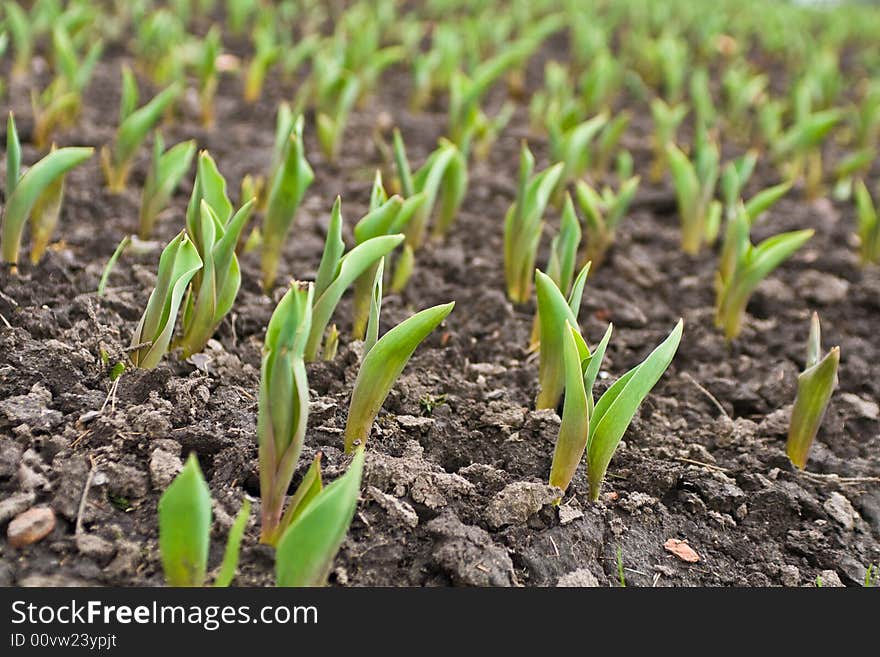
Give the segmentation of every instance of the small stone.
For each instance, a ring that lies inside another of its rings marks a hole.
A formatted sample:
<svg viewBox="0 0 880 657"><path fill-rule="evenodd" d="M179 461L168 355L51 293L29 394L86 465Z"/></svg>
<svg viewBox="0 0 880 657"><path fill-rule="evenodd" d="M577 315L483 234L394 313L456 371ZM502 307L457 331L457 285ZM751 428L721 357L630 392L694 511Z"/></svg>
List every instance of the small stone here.
<svg viewBox="0 0 880 657"><path fill-rule="evenodd" d="M434 419L427 417L421 417L409 415L399 415L394 418L403 429L412 429L423 430L429 428L435 423Z"/></svg>
<svg viewBox="0 0 880 657"><path fill-rule="evenodd" d="M784 565L780 567L780 581L784 587L797 587L800 583L800 571L795 565Z"/></svg>
<svg viewBox="0 0 880 657"><path fill-rule="evenodd" d="M419 519L418 515L411 505L391 495L385 493L374 486L368 486L367 491L370 496L387 512L390 517L411 528L415 528L419 524Z"/></svg>
<svg viewBox="0 0 880 657"><path fill-rule="evenodd" d="M0 415L4 415L12 424L27 424L32 430L48 431L62 421L63 414L56 410L49 409L48 405L52 402L52 394L43 384L38 383L33 386L28 394L19 396L11 397L0 402Z"/></svg>
<svg viewBox="0 0 880 657"><path fill-rule="evenodd" d="M852 393L842 393L839 398L847 403L860 417L875 420L880 418L880 405L873 401L864 399Z"/></svg>
<svg viewBox="0 0 880 657"><path fill-rule="evenodd" d="M490 527L497 529L507 525L516 525L525 523L531 516L539 512L544 506L553 502L563 494L562 490L543 483L531 482L516 482L507 486L490 500L485 511L484 516Z"/></svg>
<svg viewBox="0 0 880 657"><path fill-rule="evenodd" d="M560 577L557 583L557 587L575 587L579 588L592 587L600 587L599 582L595 575L589 570L585 568L582 568L566 574Z"/></svg>
<svg viewBox="0 0 880 657"><path fill-rule="evenodd" d="M178 473L182 470L183 464L179 456L163 449L155 449L151 455L149 466L150 474L154 489L159 490L164 490L173 480Z"/></svg>
<svg viewBox="0 0 880 657"><path fill-rule="evenodd" d="M823 508L830 517L841 525L848 531L854 530L855 521L858 516L850 501L839 492L833 492L823 504Z"/></svg>
<svg viewBox="0 0 880 657"><path fill-rule="evenodd" d="M35 494L32 492L18 492L0 501L0 523L3 523L31 507L35 500Z"/></svg>
<svg viewBox="0 0 880 657"><path fill-rule="evenodd" d="M818 578L822 587L845 587L835 570L824 570L819 573Z"/></svg>
<svg viewBox="0 0 880 657"><path fill-rule="evenodd" d="M50 507L33 507L15 517L9 524L7 531L8 542L11 547L18 548L37 542L43 539L54 529L56 522L55 514Z"/></svg>
<svg viewBox="0 0 880 657"><path fill-rule="evenodd" d="M644 510L649 510L658 503L659 500L647 494L637 491L628 494L620 500L619 505L624 510L633 515L638 515Z"/></svg>
<svg viewBox="0 0 880 657"><path fill-rule="evenodd" d="M684 541L672 538L670 538L665 542L663 547L678 558L688 563L696 563L701 559L694 549Z"/></svg>
<svg viewBox="0 0 880 657"><path fill-rule="evenodd" d="M584 513L578 508L568 505L563 505L559 507L559 520L561 525L566 525L576 520L584 517Z"/></svg>

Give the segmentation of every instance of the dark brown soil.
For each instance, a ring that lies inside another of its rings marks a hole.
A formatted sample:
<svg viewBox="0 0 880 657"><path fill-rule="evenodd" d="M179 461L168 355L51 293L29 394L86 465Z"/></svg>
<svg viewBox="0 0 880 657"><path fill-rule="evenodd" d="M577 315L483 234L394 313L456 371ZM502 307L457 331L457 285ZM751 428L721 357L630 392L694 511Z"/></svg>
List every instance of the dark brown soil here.
<svg viewBox="0 0 880 657"><path fill-rule="evenodd" d="M729 346L712 326L712 285L717 255L682 256L671 186L643 186L610 259L589 278L581 318L584 334L595 342L611 320L615 327L600 388L645 356L683 316L685 335L672 366L643 405L612 462L600 502L588 502L585 472L579 471L559 511L547 504L545 483L559 420L553 412L534 412L538 360L526 350L534 308L512 306L503 293L501 224L513 196L519 141L524 135L545 164L544 140L528 133L522 107L486 162L472 164L467 198L449 241L425 248L406 293L385 298L383 331L418 309L455 299L457 306L445 324L421 346L385 404L371 436L361 502L330 582L347 585L555 585L560 582L618 586L618 558L629 585L805 585L832 569L846 586L862 584L867 565L880 562L880 394L878 324L880 320L880 271L859 269L852 246L853 210L827 201L808 203L796 189L760 222L755 238L794 228L815 227L814 240L766 281L754 297L742 337ZM102 349L115 361L127 345L152 287L159 250L182 226L188 190L181 190L160 220L155 245L145 254L126 253L112 273L106 297L95 295L100 272L121 238L135 230L148 150L145 146L126 194L112 197L104 190L97 157L70 174L57 243L39 266L0 275L0 525L32 505L49 505L59 517L55 530L41 542L17 551L0 538L0 585L160 585L156 501L182 458L196 451L216 500L213 566L218 564L227 529L244 496L258 497L255 413L262 337L275 302L261 293L256 255L243 256L243 285L234 309L204 354L185 363L170 356L157 370L127 372L109 403L110 380ZM406 112L410 76L400 69L385 75L381 95L353 114L338 164L323 160L308 123L308 154L316 173L285 250L281 280L315 275L332 202L341 193L348 230L365 209L374 168L388 166L374 140L389 124L401 127L414 163L422 162L446 127L442 106L416 115ZM258 106L243 104L238 79L228 76L220 86L215 130L203 130L190 109L164 128L167 143L191 137L214 155L234 194L243 175L267 169L277 103L295 92L295 85L270 82ZM821 313L825 346L841 345L840 381L804 475L793 470L784 453L785 434L812 310ZM324 452L328 480L345 469L341 435L360 352L345 339L351 309L346 299L336 314L344 339L335 361L309 367L312 404L307 444L295 485L316 449ZM61 135L58 143L101 146L114 134L121 54L101 62L77 127ZM238 585L269 585L273 579L272 554L256 544L258 530L251 522L243 549ZM626 142L643 173L648 167L646 107L635 107L640 114ZM29 144L28 92L10 89L28 164L39 156ZM685 539L701 558L693 565L663 549L668 539ZM751 191L777 181L768 168L756 175Z"/></svg>

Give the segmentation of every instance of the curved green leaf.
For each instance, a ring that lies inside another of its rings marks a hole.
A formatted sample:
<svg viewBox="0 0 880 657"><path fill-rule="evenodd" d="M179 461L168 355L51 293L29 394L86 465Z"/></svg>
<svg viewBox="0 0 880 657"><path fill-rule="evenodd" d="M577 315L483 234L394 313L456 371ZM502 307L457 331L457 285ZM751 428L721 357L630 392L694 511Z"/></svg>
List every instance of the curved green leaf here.
<svg viewBox="0 0 880 657"><path fill-rule="evenodd" d="M175 587L196 587L204 585L209 551L212 516L210 491L204 479L195 454L190 454L185 466L162 495L158 505L159 527L159 544L163 567L167 583Z"/></svg>

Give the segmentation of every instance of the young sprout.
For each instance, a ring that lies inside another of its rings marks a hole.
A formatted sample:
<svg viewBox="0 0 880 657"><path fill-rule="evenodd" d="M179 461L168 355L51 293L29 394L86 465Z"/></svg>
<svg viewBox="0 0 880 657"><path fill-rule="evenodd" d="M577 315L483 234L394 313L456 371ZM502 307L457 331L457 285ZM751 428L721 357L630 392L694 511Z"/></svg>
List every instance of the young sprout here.
<svg viewBox="0 0 880 657"><path fill-rule="evenodd" d="M769 238L757 245L752 244L750 238L750 214L743 205L728 223L720 258L716 282L715 326L723 330L727 341L737 337L741 329L742 318L751 295L763 279L804 245L815 232L811 229L782 233Z"/></svg>
<svg viewBox="0 0 880 657"><path fill-rule="evenodd" d="M628 128L632 117L631 113L623 110L607 123L598 136L596 144L596 155L590 168L595 176L602 176L607 174L618 150L621 139ZM629 178L631 174L624 176L621 180Z"/></svg>
<svg viewBox="0 0 880 657"><path fill-rule="evenodd" d="M28 218L32 219L34 242L31 252L31 260L37 263L57 222L63 190L63 178L68 171L91 157L94 149L87 147L67 147L54 150L28 169L24 174L20 176L21 160L21 149L13 115L10 111L7 124L6 181L5 200L0 231L0 249L3 261L14 266L18 263L22 234Z"/></svg>
<svg viewBox="0 0 880 657"><path fill-rule="evenodd" d="M174 587L200 587L205 585L210 545L210 537L212 521L212 506L210 490L201 471L195 454L190 454L184 467L161 496L158 506L159 526L159 545L163 568L167 584ZM241 540L250 515L250 502L245 500L230 529L222 563L214 582L214 587L228 587L235 575L239 558Z"/></svg>
<svg viewBox="0 0 880 657"><path fill-rule="evenodd" d="M722 210L721 204L714 197L719 170L719 153L717 145L706 136L695 145L695 154L693 163L681 150L671 143L667 148L669 166L671 170L677 198L682 230L681 245L683 251L688 254L697 254L703 244L712 244L717 237L720 226Z"/></svg>
<svg viewBox="0 0 880 657"><path fill-rule="evenodd" d="M343 541L354 516L359 495L365 456L365 451L362 447L355 454L345 474L341 476L315 495L305 508L287 528L278 542L276 554L276 585L284 587L324 586L332 568L333 561Z"/></svg>
<svg viewBox="0 0 880 657"><path fill-rule="evenodd" d="M373 422L390 390L419 344L449 315L455 304L451 302L420 311L390 330L380 338L364 357L355 382L344 434L345 452L350 453L366 444Z"/></svg>
<svg viewBox="0 0 880 657"><path fill-rule="evenodd" d="M852 196L854 183L857 176L863 175L867 172L875 158L875 151L871 147L848 154L839 160L834 169L834 178L835 182L832 194L835 200L842 201L848 201Z"/></svg>
<svg viewBox="0 0 880 657"><path fill-rule="evenodd" d="M201 117L201 123L208 128L214 124L214 101L219 80L217 61L222 51L221 34L219 29L216 25L211 28L199 47L199 52L196 67L198 82L198 94Z"/></svg>
<svg viewBox="0 0 880 657"><path fill-rule="evenodd" d="M312 316L313 284L294 282L278 304L269 322L262 357L257 426L261 499L261 543L276 545L283 532L321 488L319 459L315 460L297 492L291 499L285 512L284 501L302 449L308 418L308 382L303 356Z"/></svg>
<svg viewBox="0 0 880 657"><path fill-rule="evenodd" d="M504 254L505 276L509 298L516 303L525 303L530 298L535 259L543 227L543 215L551 195L559 182L564 166L561 162L546 169L539 174L534 174L535 158L524 143L521 148L519 176L516 199L507 212L504 225Z"/></svg>
<svg viewBox="0 0 880 657"><path fill-rule="evenodd" d="M407 243L414 251L419 249L423 242L429 220L434 215L435 207L439 201L437 219L432 231L434 237L440 239L444 238L452 226L467 190L468 179L467 162L463 152L452 143L441 139L439 146L430 154L425 162L414 174L411 170L400 130L395 129L393 135L393 150L402 196L408 200L421 194L424 198L415 210L406 230Z"/></svg>
<svg viewBox="0 0 880 657"><path fill-rule="evenodd" d="M794 465L801 470L805 468L811 446L816 436L827 408L830 398L837 383L837 374L840 357L840 348L835 346L822 357L819 315L813 312L807 348L806 368L799 374L796 399L791 417L786 449L787 454Z"/></svg>
<svg viewBox="0 0 880 657"><path fill-rule="evenodd" d="M739 202L742 197L744 189L754 171L758 155L757 150L749 150L746 154L727 163L723 169L720 179L721 192L725 211L725 217L728 221L736 214Z"/></svg>
<svg viewBox="0 0 880 657"><path fill-rule="evenodd" d="M133 336L131 343L131 360L136 367L150 369L157 366L167 351L171 342L178 313L189 283L193 277L202 267L202 262L197 249L184 230L180 232L164 249L160 258L156 285L149 298L146 309Z"/></svg>
<svg viewBox="0 0 880 657"><path fill-rule="evenodd" d="M596 267L602 263L613 244L617 227L625 215L634 198L640 182L640 176L635 176L624 181L616 192L606 185L600 193L583 181L578 182L575 189L575 194L580 208L585 217L587 228L585 261L592 261Z"/></svg>
<svg viewBox="0 0 880 657"><path fill-rule="evenodd" d="M342 234L341 200L337 198L331 213L331 219L325 246L315 284L315 299L312 323L305 349L305 359L310 362L316 360L321 350L326 328L345 290L361 276L404 241L403 234L389 235L380 235L366 240L356 246L345 255Z"/></svg>
<svg viewBox="0 0 880 657"><path fill-rule="evenodd" d="M566 185L581 177L591 164L591 143L608 121L608 116L603 113L581 123L568 127L564 124L552 122L548 123L550 157L552 161L563 163L563 169L556 189L560 199Z"/></svg>
<svg viewBox="0 0 880 657"><path fill-rule="evenodd" d="M36 42L34 31L30 20L24 9L16 1L8 0L3 5L7 28L12 37L15 55L12 67L12 76L17 79L28 73L33 59L33 49Z"/></svg>
<svg viewBox="0 0 880 657"><path fill-rule="evenodd" d="M275 24L267 20L261 22L254 30L253 34L254 54L246 70L244 85L244 100L249 103L254 103L260 98L265 79L270 68L275 64L282 53L282 48L278 45Z"/></svg>
<svg viewBox="0 0 880 657"><path fill-rule="evenodd" d="M659 98L655 98L649 103L654 124L654 134L652 138L652 145L654 153L654 158L651 166L650 177L652 181L659 182L665 174L668 167L668 147L675 144L677 131L688 111L684 104L668 105Z"/></svg>
<svg viewBox="0 0 880 657"><path fill-rule="evenodd" d="M589 66L584 72L579 81L580 95L585 111L590 112L611 111L613 102L619 91L623 81L625 68L623 64L612 54L608 48L603 46L597 50L590 61Z"/></svg>
<svg viewBox="0 0 880 657"><path fill-rule="evenodd" d="M753 73L746 65L734 65L726 69L722 77L722 88L726 106L725 117L728 129L742 136L747 136L750 130L750 124L749 111L764 99L769 81L767 75L760 73Z"/></svg>
<svg viewBox="0 0 880 657"><path fill-rule="evenodd" d="M540 345L539 392L536 401L536 409L555 409L563 392L565 383L564 364L564 354L566 334L565 323L577 328L577 317L583 297L583 291L590 268L589 262L579 273L572 286L568 299L554 280L539 270L535 270L535 281L537 301L537 311L540 322Z"/></svg>
<svg viewBox="0 0 880 657"><path fill-rule="evenodd" d="M822 156L822 145L827 136L842 119L844 115L840 109L832 109L813 112L806 109L800 111L794 123L774 144L773 155L782 168L788 179L794 182L804 178L805 192L808 198L817 198L821 193L821 185L823 177Z"/></svg>
<svg viewBox="0 0 880 657"><path fill-rule="evenodd" d="M193 278L184 304L183 321L183 335L179 343L185 359L202 350L232 307L240 287L241 275L235 249L242 231L249 218L254 202L252 198L233 214L231 204L226 195L226 183L209 154L205 151L199 157L197 174L186 218L186 230L197 250L203 265Z"/></svg>
<svg viewBox="0 0 880 657"><path fill-rule="evenodd" d="M379 334L379 317L381 312L383 276L384 268L384 258L381 258L377 267L370 296L369 314L364 341L364 355L368 354L378 340Z"/></svg>
<svg viewBox="0 0 880 657"><path fill-rule="evenodd" d="M120 115L120 124L117 130L112 148L103 147L101 153L102 166L110 192L121 193L125 188L134 156L149 132L160 120L168 107L178 98L182 90L180 83L172 84L139 109L134 109L137 103L137 89L133 74L126 67L123 71L123 91Z"/></svg>
<svg viewBox="0 0 880 657"><path fill-rule="evenodd" d="M158 131L154 138L153 158L145 182L142 195L139 222L139 238L147 241L152 234L157 216L165 209L174 191L188 171L196 151L196 145L194 140L179 143L165 152L164 147L164 140Z"/></svg>
<svg viewBox="0 0 880 657"><path fill-rule="evenodd" d="M710 79L708 69L704 66L700 66L692 73L689 84L689 91L690 99L694 109L695 124L708 129L715 125L718 113L714 104L710 87Z"/></svg>
<svg viewBox="0 0 880 657"><path fill-rule="evenodd" d="M351 111L362 92L361 83L358 77L351 72L342 68L333 57L315 56L313 76L314 76L317 99L316 128L322 152L330 162L335 162L338 157L344 133Z"/></svg>
<svg viewBox="0 0 880 657"><path fill-rule="evenodd" d="M110 275L118 260L131 243L133 238L129 235L126 235L117 246L104 268L102 272L96 292L98 297L104 296L107 283Z"/></svg>
<svg viewBox="0 0 880 657"><path fill-rule="evenodd" d="M880 264L880 223L874 203L864 181L860 180L856 185L855 194L858 222L859 251L860 261L863 266L870 264Z"/></svg>
<svg viewBox="0 0 880 657"><path fill-rule="evenodd" d="M275 281L283 244L295 218L296 212L308 188L314 180L314 172L306 159L302 134L304 120L301 114L294 120L286 105L279 109L279 121L276 133L276 149L277 163L269 181L267 207L263 220L262 237L262 253L261 264L264 290L270 290Z"/></svg>

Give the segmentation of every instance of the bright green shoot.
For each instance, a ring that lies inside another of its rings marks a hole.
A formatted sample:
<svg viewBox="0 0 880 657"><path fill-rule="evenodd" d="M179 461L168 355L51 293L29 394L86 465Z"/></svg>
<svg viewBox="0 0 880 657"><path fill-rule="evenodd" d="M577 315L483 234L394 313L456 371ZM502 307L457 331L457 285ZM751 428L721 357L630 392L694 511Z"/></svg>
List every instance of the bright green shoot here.
<svg viewBox="0 0 880 657"><path fill-rule="evenodd" d="M821 346L821 335L818 313L813 313L807 348L806 368L798 377L797 395L791 417L786 449L787 454L794 465L801 470L805 468L812 444L817 434L828 405L830 398L837 383L837 374L840 357L840 348L835 346L823 356Z"/></svg>
<svg viewBox="0 0 880 657"><path fill-rule="evenodd" d="M715 321L716 327L722 329L727 340L735 339L741 330L742 318L751 295L764 278L801 248L812 236L814 231L810 229L784 233L773 236L756 245L751 244L749 212L742 206L734 218L729 221L720 258L719 269L716 279L716 308Z"/></svg>
<svg viewBox="0 0 880 657"><path fill-rule="evenodd" d="M803 179L806 194L811 200L821 195L823 175L822 156L822 144L830 133L844 117L843 111L838 109L829 109L816 112L805 111L802 116L797 117L795 123L779 137L773 146L773 155L787 177L792 183Z"/></svg>
<svg viewBox="0 0 880 657"><path fill-rule="evenodd" d="M851 199L856 178L867 173L876 156L874 148L866 148L848 154L840 159L834 168L833 176L835 181L832 194L834 199L840 201L847 201Z"/></svg>
<svg viewBox="0 0 880 657"><path fill-rule="evenodd" d="M558 194L562 192L567 184L581 177L590 166L594 149L591 144L603 128L608 123L608 114L602 113L590 119L570 127L551 122L548 126L550 155L553 161L563 163L563 168L557 188Z"/></svg>
<svg viewBox="0 0 880 657"><path fill-rule="evenodd" d="M374 420L392 387L417 347L453 310L454 301L420 311L392 329L380 338L364 357L354 385L344 436L346 453L350 453L366 444Z"/></svg>
<svg viewBox="0 0 880 657"><path fill-rule="evenodd" d="M217 62L222 51L221 32L216 24L210 30L200 45L196 68L198 80L198 93L201 121L204 126L209 127L214 124L214 101L219 80L219 74Z"/></svg>
<svg viewBox="0 0 880 657"><path fill-rule="evenodd" d="M137 91L131 71L126 68L123 72L123 92L120 115L120 124L116 134L112 148L105 146L101 153L102 165L109 190L114 193L121 193L125 188L133 159L150 130L158 123L168 108L175 102L182 92L181 83L174 83L163 90L146 104L138 109L134 109L137 102Z"/></svg>
<svg viewBox="0 0 880 657"><path fill-rule="evenodd" d="M158 506L159 526L159 544L163 568L167 584L174 587L200 587L205 585L210 545L210 536L212 521L212 506L210 490L200 468L195 454L191 454L184 467L161 496ZM245 500L230 529L223 561L214 582L215 587L228 587L235 575L239 558L241 540L250 515L250 502Z"/></svg>
<svg viewBox="0 0 880 657"><path fill-rule="evenodd" d="M403 234L382 234L365 240L346 254L342 236L341 200L337 198L333 208L324 251L315 284L315 298L312 324L305 350L306 361L313 361L317 359L324 343L324 334L337 305L346 289L366 273L375 277L375 268L381 259L388 255L404 241Z"/></svg>
<svg viewBox="0 0 880 657"><path fill-rule="evenodd" d="M284 503L302 448L308 420L308 383L303 354L311 323L313 284L294 282L278 304L269 322L263 350L259 396L257 426L261 499L261 542L276 546L281 535L295 515L320 487L320 467L317 459L288 507L288 513L284 513Z"/></svg>
<svg viewBox="0 0 880 657"><path fill-rule="evenodd" d="M6 182L6 198L0 230L0 245L3 261L14 266L18 263L20 247L25 224L30 216L33 223L34 243L31 253L32 261L38 261L55 226L63 193L63 179L68 171L91 157L94 149L85 147L68 147L54 150L20 175L21 161L21 149L13 115L10 111L7 125Z"/></svg>
<svg viewBox="0 0 880 657"><path fill-rule="evenodd" d="M670 144L667 148L667 155L675 187L682 229L681 245L684 252L688 254L696 254L704 244L712 244L717 237L720 226L722 210L721 203L713 199L719 171L719 152L717 146L707 138L698 141L693 162L680 150L674 145Z"/></svg>
<svg viewBox="0 0 880 657"><path fill-rule="evenodd" d="M312 587L325 585L331 570L334 559L344 539L355 513L359 495L365 456L365 451L362 447L356 453L346 472L315 495L302 512L285 530L278 543L276 555L276 585L283 587Z"/></svg>
<svg viewBox="0 0 880 657"><path fill-rule="evenodd" d="M640 181L640 176L634 176L624 181L616 192L608 186L604 187L601 194L584 181L579 181L575 189L575 195L579 206L585 218L587 228L586 235L586 254L584 260L593 262L594 266L601 264L615 241L615 233L620 222L626 214L636 194Z"/></svg>
<svg viewBox="0 0 880 657"><path fill-rule="evenodd" d="M738 204L743 195L746 186L754 171L758 157L758 152L750 149L747 153L727 163L723 169L720 178L720 186L725 212L725 216L728 220L734 216L738 208Z"/></svg>
<svg viewBox="0 0 880 657"><path fill-rule="evenodd" d="M870 264L880 264L880 223L876 209L870 193L862 180L856 184L855 195L858 221L859 253L862 266Z"/></svg>
<svg viewBox="0 0 880 657"><path fill-rule="evenodd" d="M688 112L687 107L683 104L668 105L659 98L655 98L649 103L654 124L654 134L652 138L652 144L654 152L654 159L651 166L650 175L651 181L658 182L663 178L669 165L668 160L668 147L676 143L676 135L679 127Z"/></svg>
<svg viewBox="0 0 880 657"><path fill-rule="evenodd" d="M302 135L304 120L301 115L294 120L278 125L286 128L277 132L276 139L280 133L281 140L276 142L276 148L280 153L278 163L270 179L266 212L263 221L262 237L263 239L261 264L264 290L270 290L276 278L282 248L288 233L293 224L297 210L308 188L314 180L314 173L305 156L304 144ZM280 116L283 110L279 110Z"/></svg>
<svg viewBox="0 0 880 657"><path fill-rule="evenodd" d="M183 335L179 343L185 359L202 350L232 307L240 287L241 275L235 249L242 231L248 220L254 203L252 198L233 214L231 204L226 195L226 182L207 151L199 155L197 175L186 218L187 233L195 246L204 266L194 276L184 305L183 320Z"/></svg>
<svg viewBox="0 0 880 657"><path fill-rule="evenodd" d="M564 168L563 163L558 163L546 169L539 174L534 174L535 158L524 143L521 150L519 176L516 199L507 212L504 225L504 260L508 297L516 303L526 303L531 296L534 265L543 227L543 216L551 195L559 182Z"/></svg>
<svg viewBox="0 0 880 657"><path fill-rule="evenodd" d="M189 283L193 277L202 267L202 262L197 249L185 231L181 231L164 249L160 258L156 285L149 298L146 309L133 336L131 343L131 360L135 366L147 369L155 368L169 349L178 313Z"/></svg>
<svg viewBox="0 0 880 657"><path fill-rule="evenodd" d="M247 103L254 103L260 98L265 80L269 70L278 60L282 53L282 49L278 43L274 23L264 23L255 28L253 37L254 49L255 53L247 66L244 83L244 98Z"/></svg>
<svg viewBox="0 0 880 657"><path fill-rule="evenodd" d="M539 270L535 271L535 279L538 315L540 322L540 345L539 392L536 401L536 409L555 409L563 393L565 382L564 367L565 323L577 328L577 318L582 300L584 288L591 264L587 263L574 281L568 299L552 278Z"/></svg>
<svg viewBox="0 0 880 657"><path fill-rule="evenodd" d="M142 195L139 223L139 237L143 240L149 239L152 234L157 216L166 208L172 195L182 179L189 170L196 151L196 145L194 140L179 143L166 151L161 134L157 132L155 136L152 162L146 178Z"/></svg>

